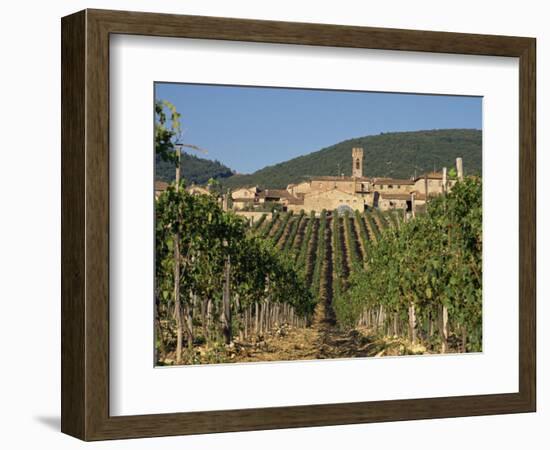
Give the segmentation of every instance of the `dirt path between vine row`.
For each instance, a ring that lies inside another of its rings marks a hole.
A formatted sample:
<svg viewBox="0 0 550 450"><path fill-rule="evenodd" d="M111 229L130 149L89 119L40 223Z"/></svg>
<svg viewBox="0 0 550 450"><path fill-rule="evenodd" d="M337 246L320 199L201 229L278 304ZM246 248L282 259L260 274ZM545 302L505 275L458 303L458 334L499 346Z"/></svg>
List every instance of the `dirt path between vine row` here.
<svg viewBox="0 0 550 450"><path fill-rule="evenodd" d="M321 270L323 282L320 287L319 298L311 326L304 328L293 328L283 325L260 340L253 342L236 342L230 351L229 357L231 362L289 361L294 360L324 359L379 356L393 354L403 354L406 350L406 346L401 342L379 337L365 328L359 328L348 331L343 331L337 327L335 314L332 306L333 294L333 278L332 218L328 217L324 236L314 236L314 240L323 239L325 243L326 253Z"/></svg>
<svg viewBox="0 0 550 450"><path fill-rule="evenodd" d="M340 330L327 319L324 305L320 303L317 307L314 320L310 327L302 328L294 328L282 326L261 340L255 343L247 342L235 344L234 351L230 357L231 362L249 362L282 361L339 358L380 356L387 354L388 348L387 342L377 337L366 329L355 329L348 332ZM390 354L400 354L400 349L396 348Z"/></svg>

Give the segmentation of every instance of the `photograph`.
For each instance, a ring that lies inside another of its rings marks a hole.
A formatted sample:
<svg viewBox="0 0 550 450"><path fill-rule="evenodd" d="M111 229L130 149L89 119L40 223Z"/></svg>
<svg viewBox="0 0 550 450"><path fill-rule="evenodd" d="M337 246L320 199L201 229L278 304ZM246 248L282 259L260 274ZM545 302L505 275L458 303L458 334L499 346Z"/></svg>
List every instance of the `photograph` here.
<svg viewBox="0 0 550 450"><path fill-rule="evenodd" d="M154 191L150 192L154 206L155 259L154 292L155 366L168 366L457 354L483 352L482 245L482 96L338 90L288 87L223 85L170 82L154 82Z"/></svg>

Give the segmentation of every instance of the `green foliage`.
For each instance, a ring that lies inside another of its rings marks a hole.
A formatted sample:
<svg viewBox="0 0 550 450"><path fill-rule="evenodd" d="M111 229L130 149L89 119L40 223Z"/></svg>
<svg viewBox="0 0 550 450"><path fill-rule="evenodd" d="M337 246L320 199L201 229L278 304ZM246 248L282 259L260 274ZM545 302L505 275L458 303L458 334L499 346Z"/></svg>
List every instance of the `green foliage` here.
<svg viewBox="0 0 550 450"><path fill-rule="evenodd" d="M174 141L181 131L180 120L181 115L177 111L174 105L168 101L164 100L159 100L155 102L155 154L158 159L163 161L173 169L173 165L178 163L176 155L174 151Z"/></svg>
<svg viewBox="0 0 550 450"><path fill-rule="evenodd" d="M186 179L189 183L194 183L198 185L206 185L211 178L219 182L233 175L233 171L229 168L218 161L202 158L183 152L181 155L181 165L182 177ZM155 159L155 179L167 182L171 182L175 179L174 162L175 154L171 149L168 153L168 161L164 161L158 154Z"/></svg>
<svg viewBox="0 0 550 450"><path fill-rule="evenodd" d="M274 165L263 168L251 174L245 175L238 174L222 180L224 187L234 188L249 185L257 185L264 188L285 188L288 184L301 182L311 176L339 175L338 168L347 176L351 176L351 148L356 147L364 147L364 176L381 177L408 178L414 175L443 167L454 167L456 157L463 157L465 174L474 175L481 175L482 157L482 131L473 129L447 129L422 131L386 133L347 140L315 152ZM453 169L449 171L450 177Z"/></svg>
<svg viewBox="0 0 550 450"><path fill-rule="evenodd" d="M315 212L311 210L304 235L299 252L296 259L296 264L298 268L305 268L306 264L307 251L312 237L314 224L315 224Z"/></svg>
<svg viewBox="0 0 550 450"><path fill-rule="evenodd" d="M260 219L255 222L252 226L252 230L254 231L258 231L263 225L264 224L267 217L267 214L263 214L260 218Z"/></svg>
<svg viewBox="0 0 550 450"><path fill-rule="evenodd" d="M355 220L359 225L360 239L361 237L365 251L368 251L369 237L369 236L364 220L359 211L356 210L354 214L355 214Z"/></svg>
<svg viewBox="0 0 550 450"><path fill-rule="evenodd" d="M348 212L346 212L343 217L345 232L346 238L347 236L346 242L351 262L351 268L352 272L358 270L361 266L361 257L357 246L358 244L354 239L355 233L353 232L350 217Z"/></svg>
<svg viewBox="0 0 550 450"><path fill-rule="evenodd" d="M224 272L227 262L231 261L231 307L236 314L252 304L267 299L272 303L286 303L291 305L299 316L307 316L313 312L314 300L306 286L302 276L295 268L291 256L277 250L272 242L250 232L246 221L232 213L223 211L212 196L190 194L184 189L172 185L158 197L155 210L156 222L156 280L155 290L157 302L164 314L163 320L171 320L168 312L173 305L174 264L174 239L179 237L180 261L180 301L191 311L196 304L195 299L201 302L210 301L213 307L212 320L217 323L222 305Z"/></svg>
<svg viewBox="0 0 550 450"><path fill-rule="evenodd" d="M353 326L365 308L375 308L381 305L388 311L398 315L402 319L406 318L408 304L414 304L417 315L420 331L427 335L426 325L438 317L443 306L447 306L451 329L456 335L465 330L468 339L467 346L469 351L481 351L482 333L482 189L481 180L477 178L468 178L456 184L447 196L441 196L429 202L427 213L401 224L399 231L394 226L385 230L376 244L370 244L368 250L368 263L365 270L354 272L350 279L351 285L349 290L337 298L335 310L340 323L345 326Z"/></svg>
<svg viewBox="0 0 550 450"><path fill-rule="evenodd" d="M283 250L290 251L294 252L293 247L294 242L299 228L302 221L305 215L304 211L302 209L299 215L291 224L291 229L289 233L286 241L284 244Z"/></svg>
<svg viewBox="0 0 550 450"><path fill-rule="evenodd" d="M382 332L387 334L390 324L406 324L409 305L414 305L417 319L416 330L423 344L429 341L433 349L437 344L437 337L431 333L437 324L443 306L447 307L452 340L466 336L467 351L481 351L481 258L482 248L481 179L467 178L455 185L449 194L430 200L426 213L402 222L394 212L343 213L322 211L319 219L313 214L276 212L270 221L265 215L251 227L241 218L230 212L222 211L214 197L190 194L171 185L158 199L156 209L156 300L162 312L160 319L173 324L174 238L179 237L180 261L180 300L190 313L196 328L205 323L196 313L205 304L212 307L209 321L213 326L192 339L195 346L206 339L208 350L200 357L190 352L188 357L194 361L221 362L225 356L223 347L217 348L211 336L220 336L220 319L223 301L225 267L231 261L230 294L233 329L242 331L244 317L259 305L288 304L301 318L310 319L317 300L326 299L325 308L333 308L338 325L343 328L354 328L369 315L375 318L367 326L383 325ZM162 343L157 341L159 352Z"/></svg>
<svg viewBox="0 0 550 450"><path fill-rule="evenodd" d="M365 221L368 223L369 228L372 232L374 235L375 240L379 240L381 237L381 235L379 227L376 223L374 217L373 219L373 214L377 214L374 212L370 212L372 213L366 213L364 216Z"/></svg>
<svg viewBox="0 0 550 450"><path fill-rule="evenodd" d="M272 216L272 220L268 221L266 226L262 228L261 232L261 236L266 237L268 237L271 232L271 231L280 218L280 214L281 215L279 211L275 211Z"/></svg>
<svg viewBox="0 0 550 450"><path fill-rule="evenodd" d="M284 232L289 221L292 216L292 212L289 213L285 214L284 213L282 219L279 224L277 229L274 234L272 239L275 245L278 244L279 241L283 235Z"/></svg>
<svg viewBox="0 0 550 450"><path fill-rule="evenodd" d="M317 248L317 252L315 258L315 264L313 272L311 290L314 294L317 298L319 295L321 280L321 276L323 261L325 257L326 253L326 248L325 235L327 224L327 214L326 210L322 210L320 218L318 231Z"/></svg>
<svg viewBox="0 0 550 450"><path fill-rule="evenodd" d="M390 226L397 228L399 228L399 224L400 220L398 217L399 215L403 216L403 211L404 210L401 209L397 210L390 210L384 213L385 218L386 216L386 220Z"/></svg>
<svg viewBox="0 0 550 450"><path fill-rule="evenodd" d="M340 296L343 290L344 273L343 262L343 258L340 234L341 233L341 229L339 225L339 218L338 211L334 210L332 214L332 245L334 266L333 267L333 285L334 297Z"/></svg>

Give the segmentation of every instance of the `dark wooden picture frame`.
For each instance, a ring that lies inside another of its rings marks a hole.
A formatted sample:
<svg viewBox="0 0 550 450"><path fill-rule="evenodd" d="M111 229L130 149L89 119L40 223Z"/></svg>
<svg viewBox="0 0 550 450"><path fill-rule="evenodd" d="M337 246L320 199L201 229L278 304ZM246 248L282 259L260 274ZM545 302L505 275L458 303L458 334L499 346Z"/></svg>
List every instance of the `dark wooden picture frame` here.
<svg viewBox="0 0 550 450"><path fill-rule="evenodd" d="M536 411L536 131L535 104L536 42L534 38L496 36L329 25L97 10L87 10L62 18L62 388L62 432L86 440L114 439L376 422L526 412ZM519 393L280 407L252 409L129 416L109 416L109 38L110 34L123 34L375 49L513 57L519 58L519 166L520 170L519 209Z"/></svg>

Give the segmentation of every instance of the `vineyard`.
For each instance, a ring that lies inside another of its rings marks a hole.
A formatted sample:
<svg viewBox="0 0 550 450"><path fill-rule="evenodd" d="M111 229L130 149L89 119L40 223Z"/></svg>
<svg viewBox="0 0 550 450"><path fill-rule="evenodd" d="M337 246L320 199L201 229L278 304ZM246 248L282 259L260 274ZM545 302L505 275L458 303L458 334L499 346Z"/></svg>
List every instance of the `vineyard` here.
<svg viewBox="0 0 550 450"><path fill-rule="evenodd" d="M334 358L413 354L482 351L482 179L470 177L456 183L450 191L431 199L421 213L412 214L399 210L383 212L376 209L363 212L342 210L292 213L275 211L251 224L233 212L224 210L216 180L208 180L209 195L196 195L188 192L181 177L181 148L200 150L197 146L180 142L180 115L169 101L156 101L155 106L155 156L175 169L175 181L156 198L155 209L155 362L160 365Z"/></svg>
<svg viewBox="0 0 550 450"><path fill-rule="evenodd" d="M192 195L171 186L157 201L157 351L159 364L169 364L369 356L375 355L481 351L481 181L473 178L458 184L449 195L432 200L425 214L406 218L403 211L390 211L297 213L275 212L272 218L265 215L251 225L232 213L222 211L213 197ZM178 237L179 273L174 272L174 236Z"/></svg>

